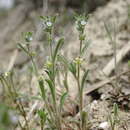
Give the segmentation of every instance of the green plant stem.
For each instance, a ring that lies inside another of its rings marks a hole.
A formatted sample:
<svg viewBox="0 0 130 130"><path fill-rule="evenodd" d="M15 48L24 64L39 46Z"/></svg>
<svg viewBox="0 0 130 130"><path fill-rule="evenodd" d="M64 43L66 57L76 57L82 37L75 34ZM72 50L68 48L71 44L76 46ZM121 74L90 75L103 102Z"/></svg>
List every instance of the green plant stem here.
<svg viewBox="0 0 130 130"><path fill-rule="evenodd" d="M31 53L29 44L27 44L27 52L26 52L29 57L30 57L34 71L34 72L37 78L38 76L38 70L33 57Z"/></svg>
<svg viewBox="0 0 130 130"><path fill-rule="evenodd" d="M37 78L38 76L38 71L36 65L34 61L33 56L30 56L34 70L34 72L36 76Z"/></svg>
<svg viewBox="0 0 130 130"><path fill-rule="evenodd" d="M82 49L83 40L80 40L80 50L79 53L81 57Z"/></svg>
<svg viewBox="0 0 130 130"><path fill-rule="evenodd" d="M17 104L18 108L22 115L25 121L27 130L29 130L29 126L26 113L22 104L21 100L19 100L19 103L15 102Z"/></svg>
<svg viewBox="0 0 130 130"><path fill-rule="evenodd" d="M81 121L80 125L80 129L83 130L84 126L83 125L82 118L83 104L83 93L81 91L80 78L80 73L81 69L80 71L81 67L80 64L78 64L77 69L77 74L78 72L77 77L78 88L79 94L78 92L79 96L79 105L80 117ZM79 58L81 58L82 49L83 41L84 40L80 39L80 47L79 54ZM81 35L82 37L84 33L84 29L81 33Z"/></svg>
<svg viewBox="0 0 130 130"><path fill-rule="evenodd" d="M41 122L41 130L44 130L44 125L42 119Z"/></svg>
<svg viewBox="0 0 130 130"><path fill-rule="evenodd" d="M116 92L119 93L119 91L120 91L118 87L119 87L118 84L118 75L117 71L118 73L117 69L118 71L117 60L117 55L116 57L117 52L116 39L115 40L116 37L115 35L113 43L114 45L113 44L114 52L114 59L115 69L116 81L115 85L116 83Z"/></svg>
<svg viewBox="0 0 130 130"><path fill-rule="evenodd" d="M57 113L60 113L58 111L56 97L57 99L56 92L55 79L55 60L53 59L53 55L52 42L52 32L50 32L49 35L49 42L50 52L52 64L52 67L53 79L52 79L54 87L54 95L55 93L54 97L53 101L54 99L53 103L55 112L56 120L56 125L58 130L62 130L61 121L60 116L61 115Z"/></svg>
<svg viewBox="0 0 130 130"><path fill-rule="evenodd" d="M82 129L82 116L83 102L83 97L81 92L80 79L80 65L78 63L77 70L77 79L78 89L79 101L79 105L80 117L81 121L80 125L80 129Z"/></svg>
<svg viewBox="0 0 130 130"><path fill-rule="evenodd" d="M23 106L21 101L20 100L18 104L17 101L15 99L17 96L17 92L15 88L13 78L13 74L11 72L10 79L10 84L11 86L9 87L13 88L14 95L12 95L14 100L14 103L18 105L19 106L19 110L20 110L25 120L27 128L29 129L29 125L26 117L26 113Z"/></svg>

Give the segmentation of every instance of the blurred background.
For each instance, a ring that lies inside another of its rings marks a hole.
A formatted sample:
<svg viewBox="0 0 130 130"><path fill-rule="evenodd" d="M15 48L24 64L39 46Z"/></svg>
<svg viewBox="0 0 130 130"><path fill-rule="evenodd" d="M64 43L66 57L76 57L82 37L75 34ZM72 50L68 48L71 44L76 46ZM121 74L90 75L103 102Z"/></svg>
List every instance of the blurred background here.
<svg viewBox="0 0 130 130"><path fill-rule="evenodd" d="M70 25L71 27L69 31L71 31L73 25L72 22L74 14L75 13L81 13L90 14L94 11L99 7L104 6L110 1L108 0L0 0L0 31L1 29L0 36L0 44L1 48L0 49L0 67L4 69L6 68L5 63L7 65L9 61L9 57L12 52L16 47L18 41L20 40L22 32L30 31L34 31L36 32L35 36L35 40L38 42L42 41L44 39L40 24L41 24L39 18L40 15L54 15L58 14L59 16L57 23L56 36L58 37L59 34L63 34L67 30ZM23 55L24 54L19 54L18 59L17 59L15 64L19 66L20 65L27 61L26 57L21 55ZM70 39L69 36L68 34L68 38Z"/></svg>

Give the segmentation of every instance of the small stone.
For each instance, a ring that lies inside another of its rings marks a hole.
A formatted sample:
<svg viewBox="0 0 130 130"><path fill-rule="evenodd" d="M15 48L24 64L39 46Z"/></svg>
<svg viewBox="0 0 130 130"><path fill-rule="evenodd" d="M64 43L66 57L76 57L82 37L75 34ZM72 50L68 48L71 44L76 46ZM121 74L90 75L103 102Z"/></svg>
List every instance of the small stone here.
<svg viewBox="0 0 130 130"><path fill-rule="evenodd" d="M106 99L106 95L104 94L101 95L101 100L105 100Z"/></svg>
<svg viewBox="0 0 130 130"><path fill-rule="evenodd" d="M96 110L97 108L98 103L95 99L91 104L90 109L92 110Z"/></svg>
<svg viewBox="0 0 130 130"><path fill-rule="evenodd" d="M109 125L107 121L103 122L99 124L99 129L104 130L105 130L109 128Z"/></svg>

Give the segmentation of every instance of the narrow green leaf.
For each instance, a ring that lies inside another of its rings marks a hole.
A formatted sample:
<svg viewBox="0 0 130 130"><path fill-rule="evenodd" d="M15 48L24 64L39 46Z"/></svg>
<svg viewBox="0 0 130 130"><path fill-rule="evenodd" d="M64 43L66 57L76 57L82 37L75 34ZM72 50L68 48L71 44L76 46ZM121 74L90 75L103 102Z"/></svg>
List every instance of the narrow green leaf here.
<svg viewBox="0 0 130 130"><path fill-rule="evenodd" d="M42 110L38 110L38 112L37 112L40 118L45 121L47 116L47 114L44 109Z"/></svg>
<svg viewBox="0 0 130 130"><path fill-rule="evenodd" d="M81 93L82 93L84 88L84 84L87 78L89 71L88 69L84 74L81 82Z"/></svg>
<svg viewBox="0 0 130 130"><path fill-rule="evenodd" d="M111 32L107 24L104 22L104 26L108 36L111 41L113 41L112 37Z"/></svg>
<svg viewBox="0 0 130 130"><path fill-rule="evenodd" d="M88 48L90 44L90 40L87 40L84 46L81 51L81 55L83 56L85 52Z"/></svg>
<svg viewBox="0 0 130 130"><path fill-rule="evenodd" d="M83 111L82 112L82 120L81 118L82 122L82 128L84 128L84 130L85 130L87 126L87 122L88 118L87 120L88 116L87 112Z"/></svg>
<svg viewBox="0 0 130 130"><path fill-rule="evenodd" d="M39 83L40 88L42 96L42 97L45 101L46 96L45 92L46 94L45 89L45 88L43 79L39 79L38 83Z"/></svg>
<svg viewBox="0 0 130 130"><path fill-rule="evenodd" d="M75 63L70 63L69 66L69 70L74 76L75 78L76 76L76 67Z"/></svg>
<svg viewBox="0 0 130 130"><path fill-rule="evenodd" d="M62 109L66 98L68 94L66 91L65 93L63 93L62 97L61 95L60 104L60 111Z"/></svg>
<svg viewBox="0 0 130 130"><path fill-rule="evenodd" d="M66 58L62 55L58 55L57 57L59 61L61 61L63 63L68 67L68 62Z"/></svg>
<svg viewBox="0 0 130 130"><path fill-rule="evenodd" d="M108 118L111 126L112 129L114 125L114 122L111 114Z"/></svg>
<svg viewBox="0 0 130 130"><path fill-rule="evenodd" d="M51 80L53 80L54 75L51 69L46 69L45 71L48 76L50 79Z"/></svg>
<svg viewBox="0 0 130 130"><path fill-rule="evenodd" d="M51 20L54 24L56 20L56 16L52 16L54 17L51 17Z"/></svg>
<svg viewBox="0 0 130 130"><path fill-rule="evenodd" d="M118 106L115 102L113 107L114 111L114 115L117 116L118 116Z"/></svg>
<svg viewBox="0 0 130 130"><path fill-rule="evenodd" d="M43 128L44 128L47 118L47 114L44 109L42 110L38 110L38 112L37 112L41 120L42 129Z"/></svg>
<svg viewBox="0 0 130 130"><path fill-rule="evenodd" d="M54 51L53 60L54 62L58 53L58 51L62 46L64 42L64 38L61 38L58 42L56 47Z"/></svg>
<svg viewBox="0 0 130 130"><path fill-rule="evenodd" d="M39 18L42 20L46 20L46 16L40 16Z"/></svg>
<svg viewBox="0 0 130 130"><path fill-rule="evenodd" d="M20 43L18 43L18 48L19 48L25 52L27 55L28 53L28 52L24 46Z"/></svg>
<svg viewBox="0 0 130 130"><path fill-rule="evenodd" d="M48 79L44 80L46 81L50 89L51 94L54 102L55 104L55 88L52 81Z"/></svg>

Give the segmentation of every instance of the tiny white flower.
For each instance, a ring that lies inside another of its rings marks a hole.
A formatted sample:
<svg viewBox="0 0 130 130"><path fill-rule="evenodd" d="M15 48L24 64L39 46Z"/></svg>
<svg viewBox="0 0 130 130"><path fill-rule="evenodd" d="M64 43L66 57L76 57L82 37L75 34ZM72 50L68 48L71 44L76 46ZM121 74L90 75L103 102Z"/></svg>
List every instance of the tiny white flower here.
<svg viewBox="0 0 130 130"><path fill-rule="evenodd" d="M99 124L99 129L103 129L104 130L110 127L109 126L109 125L107 121L103 122Z"/></svg>
<svg viewBox="0 0 130 130"><path fill-rule="evenodd" d="M82 20L81 23L81 25L85 26L86 25L86 21Z"/></svg>
<svg viewBox="0 0 130 130"><path fill-rule="evenodd" d="M29 37L29 41L32 41L34 39L31 37Z"/></svg>
<svg viewBox="0 0 130 130"><path fill-rule="evenodd" d="M52 21L51 23L50 21L45 24L49 27L53 26L52 25Z"/></svg>

